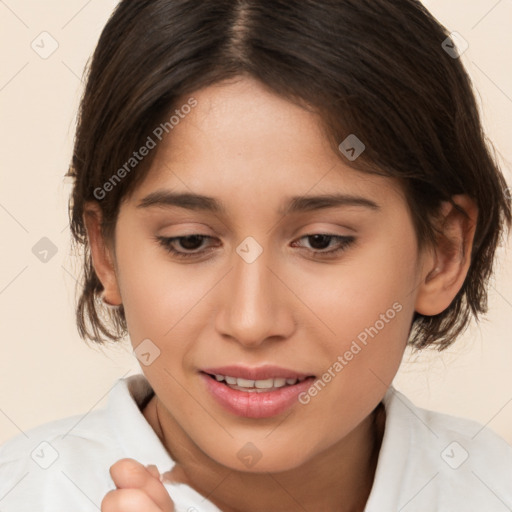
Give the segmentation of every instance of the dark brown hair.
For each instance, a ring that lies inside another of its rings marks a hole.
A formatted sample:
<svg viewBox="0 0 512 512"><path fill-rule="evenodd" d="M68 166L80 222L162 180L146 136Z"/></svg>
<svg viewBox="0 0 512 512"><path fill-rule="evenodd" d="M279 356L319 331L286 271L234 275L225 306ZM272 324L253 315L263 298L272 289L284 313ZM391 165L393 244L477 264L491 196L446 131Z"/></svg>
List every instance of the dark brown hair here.
<svg viewBox="0 0 512 512"><path fill-rule="evenodd" d="M441 201L448 201L456 194L466 194L477 202L479 213L469 272L459 293L445 311L432 317L415 314L408 342L419 349L434 344L440 349L447 347L466 327L471 317L487 311L487 284L492 272L495 252L506 227L511 224L511 209L505 181L491 152L482 127L470 79L459 58L446 52L443 43L451 34L417 0L121 0L104 29L90 64L79 116L72 163L68 174L75 179L70 205L71 228L76 244L83 250L84 272L77 309L79 335L98 342L120 339L127 331L123 308L105 317L97 298L103 288L93 268L83 218L85 201L98 201L103 212L105 237L112 237L120 204L146 175L156 152L152 151L129 172L117 172L187 95L212 84L244 74L256 78L275 93L319 113L334 151L349 134L356 134L367 148L357 160L343 162L358 170L398 178L403 185L414 223L420 248L437 240L434 218Z"/></svg>

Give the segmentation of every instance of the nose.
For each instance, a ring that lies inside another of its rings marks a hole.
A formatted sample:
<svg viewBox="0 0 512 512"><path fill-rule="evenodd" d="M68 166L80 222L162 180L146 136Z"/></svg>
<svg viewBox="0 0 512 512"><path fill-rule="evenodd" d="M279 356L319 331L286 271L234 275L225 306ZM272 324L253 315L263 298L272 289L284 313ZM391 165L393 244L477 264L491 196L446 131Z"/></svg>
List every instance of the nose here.
<svg viewBox="0 0 512 512"><path fill-rule="evenodd" d="M229 337L248 348L255 348L271 340L285 339L291 335L295 327L293 302L293 294L287 287L285 283L286 279L268 265L268 260L265 251L255 261L248 263L235 252L233 258L233 267L226 277L222 291L223 295L222 306L219 310L216 320L216 328L221 335Z"/></svg>

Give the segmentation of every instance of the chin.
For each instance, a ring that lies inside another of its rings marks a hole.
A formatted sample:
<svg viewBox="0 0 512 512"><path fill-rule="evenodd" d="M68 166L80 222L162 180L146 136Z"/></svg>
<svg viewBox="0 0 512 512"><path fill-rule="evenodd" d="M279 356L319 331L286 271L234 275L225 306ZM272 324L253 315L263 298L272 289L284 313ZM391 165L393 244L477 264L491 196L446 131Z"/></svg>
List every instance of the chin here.
<svg viewBox="0 0 512 512"><path fill-rule="evenodd" d="M220 464L232 470L250 473L275 473L293 470L307 463L310 458L304 451L304 448L299 441L288 449L276 449L272 446L267 445L262 441L249 442L249 441L244 443L234 443L233 447L223 449L218 454L216 449L209 453L208 456Z"/></svg>

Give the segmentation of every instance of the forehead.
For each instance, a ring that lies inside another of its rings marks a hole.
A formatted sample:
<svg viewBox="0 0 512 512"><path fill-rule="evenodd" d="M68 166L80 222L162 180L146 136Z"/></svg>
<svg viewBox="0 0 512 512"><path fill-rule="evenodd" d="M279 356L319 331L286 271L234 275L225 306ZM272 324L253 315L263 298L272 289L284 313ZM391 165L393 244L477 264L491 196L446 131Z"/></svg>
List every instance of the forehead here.
<svg viewBox="0 0 512 512"><path fill-rule="evenodd" d="M386 201L385 196L391 194L394 200L402 198L401 189L393 179L361 172L350 168L342 154L333 150L322 128L318 115L271 92L256 80L243 77L205 88L181 99L184 106L192 96L197 103L182 116L158 145L155 159L147 176L134 195L137 201L158 189L173 189L194 194L224 197L226 202L239 200L247 204L256 202L283 206L281 198L314 194L333 194L337 193L367 196L369 201ZM174 107L180 110L180 100Z"/></svg>

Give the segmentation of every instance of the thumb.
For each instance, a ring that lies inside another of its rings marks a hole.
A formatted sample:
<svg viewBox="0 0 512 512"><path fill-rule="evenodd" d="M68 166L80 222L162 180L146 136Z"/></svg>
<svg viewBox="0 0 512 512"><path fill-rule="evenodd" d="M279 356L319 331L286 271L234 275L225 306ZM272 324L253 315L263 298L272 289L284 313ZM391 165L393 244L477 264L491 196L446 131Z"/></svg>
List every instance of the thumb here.
<svg viewBox="0 0 512 512"><path fill-rule="evenodd" d="M143 491L159 508L163 512L174 512L174 505L169 494L162 483L156 466L150 466L147 468L135 460L130 458L126 458L118 461L110 467L110 474L115 484L118 489L137 489Z"/></svg>

